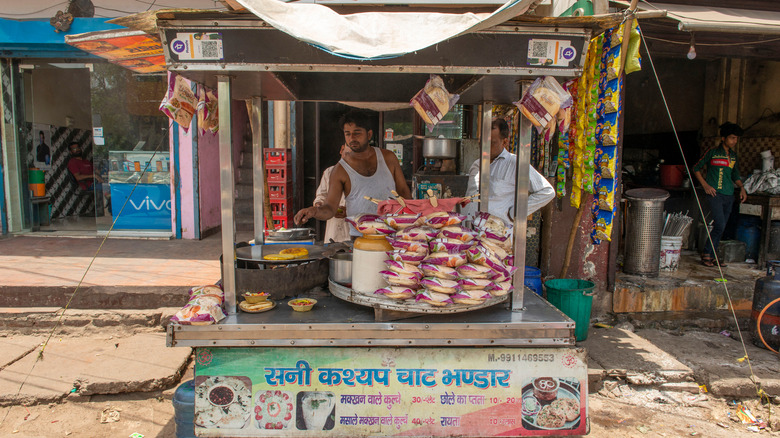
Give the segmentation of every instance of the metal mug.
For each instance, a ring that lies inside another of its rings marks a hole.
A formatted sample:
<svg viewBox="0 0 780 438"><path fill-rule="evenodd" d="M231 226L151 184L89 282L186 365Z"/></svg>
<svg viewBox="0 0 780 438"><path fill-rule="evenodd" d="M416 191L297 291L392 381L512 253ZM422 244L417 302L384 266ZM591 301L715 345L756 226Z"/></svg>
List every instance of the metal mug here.
<svg viewBox="0 0 780 438"><path fill-rule="evenodd" d="M335 254L329 258L329 276L332 281L344 285L351 285L352 281L352 253L342 253L344 252Z"/></svg>

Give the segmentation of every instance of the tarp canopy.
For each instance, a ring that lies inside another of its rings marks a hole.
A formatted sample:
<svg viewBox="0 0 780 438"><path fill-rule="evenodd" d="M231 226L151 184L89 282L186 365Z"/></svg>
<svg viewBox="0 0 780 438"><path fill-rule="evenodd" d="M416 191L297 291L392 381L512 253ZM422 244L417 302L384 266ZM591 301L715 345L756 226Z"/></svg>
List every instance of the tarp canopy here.
<svg viewBox="0 0 780 438"><path fill-rule="evenodd" d="M641 10L667 10L667 16L679 22L678 27L679 31L696 32L709 32L751 34L763 35L768 34L780 34L780 12L699 6L657 2L651 3L644 1L637 6ZM612 0L612 3L625 7L629 7L629 2Z"/></svg>
<svg viewBox="0 0 780 438"><path fill-rule="evenodd" d="M341 15L330 8L319 4L284 2L277 0L236 0L251 12L272 26L302 41L309 43L335 55L360 59L378 59L398 56L425 48L459 35L484 29L504 22L516 16L524 14L531 6L537 4L540 0L510 0L491 14L483 13L452 14L427 12L369 12Z"/></svg>

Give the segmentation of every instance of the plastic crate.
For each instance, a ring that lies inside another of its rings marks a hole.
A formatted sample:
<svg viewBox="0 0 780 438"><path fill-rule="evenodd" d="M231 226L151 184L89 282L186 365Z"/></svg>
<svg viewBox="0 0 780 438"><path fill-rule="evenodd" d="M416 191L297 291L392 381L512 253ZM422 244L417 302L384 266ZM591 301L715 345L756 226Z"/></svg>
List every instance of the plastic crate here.
<svg viewBox="0 0 780 438"><path fill-rule="evenodd" d="M266 165L292 165L292 149L270 148L264 148L264 157Z"/></svg>
<svg viewBox="0 0 780 438"><path fill-rule="evenodd" d="M270 201L272 216L289 216L293 214L292 208L292 198L288 198L283 200L275 199L271 199Z"/></svg>
<svg viewBox="0 0 780 438"><path fill-rule="evenodd" d="M269 193L269 199L278 199L282 200L290 198L292 195L292 185L285 183L271 183L270 180L268 185Z"/></svg>
<svg viewBox="0 0 780 438"><path fill-rule="evenodd" d="M292 173L292 165L267 165L266 168L267 179L270 184L272 182L277 183L286 183L291 181Z"/></svg>
<svg viewBox="0 0 780 438"><path fill-rule="evenodd" d="M273 229L288 228L290 227L288 225L293 223L293 219L285 216L273 216L272 221L273 219Z"/></svg>

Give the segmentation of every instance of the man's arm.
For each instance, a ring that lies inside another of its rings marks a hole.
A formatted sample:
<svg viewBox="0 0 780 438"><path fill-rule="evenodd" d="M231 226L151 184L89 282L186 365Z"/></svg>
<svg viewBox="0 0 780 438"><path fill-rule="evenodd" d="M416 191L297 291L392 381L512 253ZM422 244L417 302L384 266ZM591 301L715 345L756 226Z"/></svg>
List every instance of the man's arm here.
<svg viewBox="0 0 780 438"><path fill-rule="evenodd" d="M478 193L479 187L479 160L476 160L469 169L469 175L466 193L465 192L466 197L472 196ZM473 214L477 212L477 202L473 201L460 208L461 214Z"/></svg>
<svg viewBox="0 0 780 438"><path fill-rule="evenodd" d="M402 198L411 199L411 192L407 184L401 167L398 159L393 152L385 149L382 149L383 156L388 167L394 179L395 185L395 189Z"/></svg>
<svg viewBox="0 0 780 438"><path fill-rule="evenodd" d="M695 169L694 174L696 178L704 189L707 194L711 196L715 196L717 192L715 188L708 184L705 179L700 170L696 170Z"/></svg>
<svg viewBox="0 0 780 438"><path fill-rule="evenodd" d="M732 179L735 185L740 189L740 193L739 197L741 202L745 202L747 198L747 194L738 169L738 163L735 158L735 164L732 170Z"/></svg>
<svg viewBox="0 0 780 438"><path fill-rule="evenodd" d="M528 202L528 215L530 215L541 208L552 200L555 196L555 192L552 186L533 166L529 165L529 178L530 182Z"/></svg>
<svg viewBox="0 0 780 438"><path fill-rule="evenodd" d="M334 217L339 207L339 203L344 190L344 181L347 176L346 172L338 163L332 172L326 200L324 204L320 206L314 206L302 209L295 215L294 222L298 225L302 224L313 218L324 221L328 220Z"/></svg>

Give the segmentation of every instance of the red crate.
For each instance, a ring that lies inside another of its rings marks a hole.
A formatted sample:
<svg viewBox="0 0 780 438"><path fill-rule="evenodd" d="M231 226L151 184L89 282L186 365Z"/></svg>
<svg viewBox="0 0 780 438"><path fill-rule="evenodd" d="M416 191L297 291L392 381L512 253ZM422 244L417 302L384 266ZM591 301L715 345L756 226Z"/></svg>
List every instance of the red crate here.
<svg viewBox="0 0 780 438"><path fill-rule="evenodd" d="M288 228L289 228L289 225L293 223L293 218L291 218L284 216L275 216L272 218L273 222L273 229Z"/></svg>
<svg viewBox="0 0 780 438"><path fill-rule="evenodd" d="M267 179L270 184L272 182L277 183L286 183L291 181L292 173L292 165L267 165L266 168Z"/></svg>
<svg viewBox="0 0 780 438"><path fill-rule="evenodd" d="M291 210L292 208L292 198L288 198L283 200L275 199L270 200L272 214L274 217L279 216L292 216L295 212Z"/></svg>
<svg viewBox="0 0 780 438"><path fill-rule="evenodd" d="M286 199L292 197L292 185L284 183L271 183L270 180L268 185L269 193L269 198L274 199Z"/></svg>
<svg viewBox="0 0 780 438"><path fill-rule="evenodd" d="M270 148L264 148L264 157L266 165L292 165L292 149Z"/></svg>

